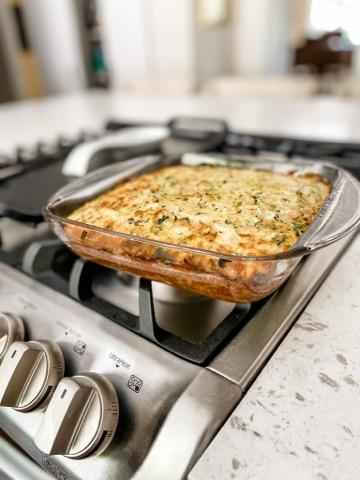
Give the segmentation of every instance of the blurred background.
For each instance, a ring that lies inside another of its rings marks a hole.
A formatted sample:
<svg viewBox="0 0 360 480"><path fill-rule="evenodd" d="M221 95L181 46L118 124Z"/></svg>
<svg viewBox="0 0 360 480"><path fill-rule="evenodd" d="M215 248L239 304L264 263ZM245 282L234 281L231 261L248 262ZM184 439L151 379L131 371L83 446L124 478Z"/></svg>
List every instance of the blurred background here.
<svg viewBox="0 0 360 480"><path fill-rule="evenodd" d="M360 97L360 0L76 0L0 0L0 102L4 102L76 91L94 87L111 88L125 92L160 93L179 95L186 93L209 94L213 96L298 96L331 95L343 97Z"/></svg>

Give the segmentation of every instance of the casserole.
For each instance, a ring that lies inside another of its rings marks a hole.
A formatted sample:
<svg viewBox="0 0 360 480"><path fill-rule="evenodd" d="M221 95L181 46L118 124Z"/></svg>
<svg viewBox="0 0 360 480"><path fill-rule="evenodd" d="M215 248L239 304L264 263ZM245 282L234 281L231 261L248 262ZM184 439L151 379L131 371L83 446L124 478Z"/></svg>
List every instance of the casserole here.
<svg viewBox="0 0 360 480"><path fill-rule="evenodd" d="M300 159L286 162L260 161L255 158L236 155L210 154L186 154L180 159L165 159L159 156L150 156L127 161L99 170L64 188L54 195L44 210L44 215L54 232L79 256L103 265L204 295L232 302L251 302L261 299L274 291L285 281L302 257L312 251L325 246L343 237L358 225L360 217L360 184L346 171L330 163L314 162ZM121 181L166 165L174 165L178 163L189 165L218 165L244 169L267 170L277 173L317 174L331 185L331 192L307 230L291 248L274 254L245 256L219 252L143 238L125 233L111 231L67 218L69 214L89 200L112 188Z"/></svg>

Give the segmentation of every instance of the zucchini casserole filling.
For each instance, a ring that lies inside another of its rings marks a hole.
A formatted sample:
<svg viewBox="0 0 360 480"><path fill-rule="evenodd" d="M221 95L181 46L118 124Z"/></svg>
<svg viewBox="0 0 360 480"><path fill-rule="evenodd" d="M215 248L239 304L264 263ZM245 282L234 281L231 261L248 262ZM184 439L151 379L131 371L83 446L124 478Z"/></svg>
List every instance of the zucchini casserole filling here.
<svg viewBox="0 0 360 480"><path fill-rule="evenodd" d="M273 254L285 251L292 247L304 233L312 222L330 191L330 185L318 175L311 173L304 174L276 173L269 171L207 165L192 166L178 165L163 168L123 181L113 188L75 210L68 219L116 232L120 232L149 239L231 255L254 256Z"/></svg>

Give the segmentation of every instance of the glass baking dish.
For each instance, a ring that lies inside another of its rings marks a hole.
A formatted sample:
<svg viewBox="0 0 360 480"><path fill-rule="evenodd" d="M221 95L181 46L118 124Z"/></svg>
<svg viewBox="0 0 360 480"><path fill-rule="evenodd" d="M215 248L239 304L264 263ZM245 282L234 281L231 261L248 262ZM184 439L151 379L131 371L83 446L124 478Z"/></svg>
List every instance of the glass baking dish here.
<svg viewBox="0 0 360 480"><path fill-rule="evenodd" d="M44 216L55 234L77 254L81 257L105 266L200 294L231 302L254 302L274 292L289 276L303 256L340 239L356 228L360 219L360 184L351 174L333 164L299 159L283 162L258 160L254 157L220 154L186 154L180 159L172 160L157 156L147 156L126 161L98 170L63 188L52 197L44 211ZM272 255L250 257L231 255L162 242L111 231L67 219L72 211L84 203L116 185L119 181L162 166L181 162L188 164L209 164L230 165L238 168L269 169L275 172L315 172L331 183L332 189L319 212L305 233L291 249Z"/></svg>

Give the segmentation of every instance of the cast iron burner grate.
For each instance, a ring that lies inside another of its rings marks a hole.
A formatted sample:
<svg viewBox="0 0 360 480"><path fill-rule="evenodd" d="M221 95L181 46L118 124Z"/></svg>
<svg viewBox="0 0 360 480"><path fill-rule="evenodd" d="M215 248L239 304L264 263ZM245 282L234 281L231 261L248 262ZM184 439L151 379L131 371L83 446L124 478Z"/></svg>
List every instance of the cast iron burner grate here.
<svg viewBox="0 0 360 480"><path fill-rule="evenodd" d="M94 278L111 270L79 258L70 251L63 243L56 239L46 239L34 242L26 249L22 256L22 262L10 262L11 256L2 255L1 260L11 264L42 283L56 290L66 294L92 310L153 342L168 351L195 364L204 365L208 363L222 347L226 343L236 334L255 313L263 302L254 303L249 306L235 305L233 310L215 327L207 337L194 342L183 338L167 331L159 326L155 312L151 281L141 278L138 286L139 310L139 316L134 315L107 301L95 294L92 287Z"/></svg>

